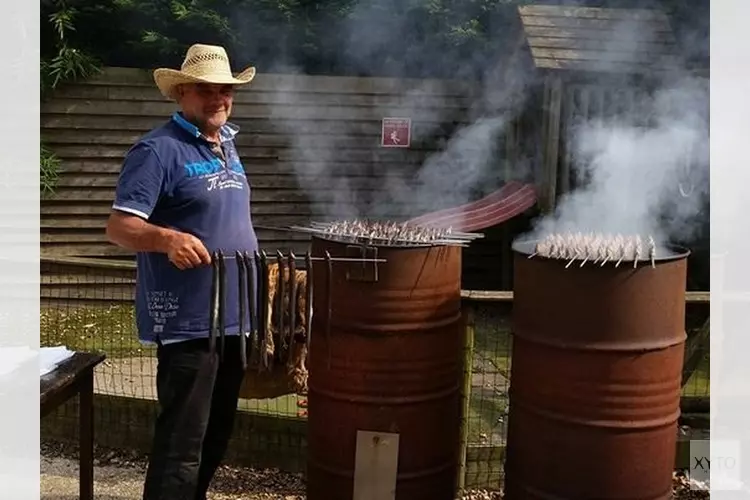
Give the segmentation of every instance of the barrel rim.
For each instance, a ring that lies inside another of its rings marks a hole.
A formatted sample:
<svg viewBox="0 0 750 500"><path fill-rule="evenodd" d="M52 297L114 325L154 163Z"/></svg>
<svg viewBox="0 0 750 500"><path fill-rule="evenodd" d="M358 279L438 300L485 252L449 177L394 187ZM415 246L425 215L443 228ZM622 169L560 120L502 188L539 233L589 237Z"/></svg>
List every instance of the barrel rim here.
<svg viewBox="0 0 750 500"><path fill-rule="evenodd" d="M657 263L662 263L686 259L690 256L691 252L688 248L680 245L669 243L660 247L669 250L672 254L665 256L657 256L653 259ZM534 253L535 244L542 240L538 239L517 239L512 243L511 248L514 253L529 257ZM535 255L533 259L557 262L562 262L565 260ZM647 256L638 260L640 262L646 263L652 260ZM627 262L633 262L631 259ZM582 259L575 259L576 261Z"/></svg>

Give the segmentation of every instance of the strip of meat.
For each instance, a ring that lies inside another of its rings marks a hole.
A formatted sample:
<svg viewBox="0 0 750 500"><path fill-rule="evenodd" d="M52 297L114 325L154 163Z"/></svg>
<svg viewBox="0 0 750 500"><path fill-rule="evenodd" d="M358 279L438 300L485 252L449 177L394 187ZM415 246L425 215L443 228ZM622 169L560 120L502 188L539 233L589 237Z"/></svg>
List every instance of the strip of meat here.
<svg viewBox="0 0 750 500"><path fill-rule="evenodd" d="M293 350L296 343L295 339L296 321L296 317L297 313L296 308L297 281L296 274L296 258L293 252L290 251L288 258L289 284L289 304L288 308L289 316L289 332L287 342L288 349L285 361L288 364L292 358Z"/></svg>
<svg viewBox="0 0 750 500"><path fill-rule="evenodd" d="M218 331L219 303L219 285L220 281L219 260L218 253L214 251L211 258L212 276L210 303L209 345L211 354L216 353L216 339Z"/></svg>
<svg viewBox="0 0 750 500"><path fill-rule="evenodd" d="M306 340L308 352L308 357L311 343L312 329L313 301L313 269L311 253L308 251L305 258L307 271L306 282L306 290L307 294L306 301Z"/></svg>
<svg viewBox="0 0 750 500"><path fill-rule="evenodd" d="M245 311L247 303L246 292L246 275L245 262L241 251L237 250L235 254L235 258L237 266L239 289L239 327L240 349L240 353L243 371L247 369L247 339L245 334L244 323L246 314Z"/></svg>
<svg viewBox="0 0 750 500"><path fill-rule="evenodd" d="M260 346L258 368L259 373L263 369L267 367L266 352L267 347L266 342L267 302L266 293L267 266L266 259L266 255L264 251L262 253L255 251L257 281L258 313L258 334Z"/></svg>
<svg viewBox="0 0 750 500"><path fill-rule="evenodd" d="M257 361L256 358L258 350L257 341L258 326L257 311L257 282L255 266L255 258L250 256L249 252L245 251L243 256L245 269L247 274L248 298L250 328L249 351L249 364L251 365Z"/></svg>
<svg viewBox="0 0 750 500"><path fill-rule="evenodd" d="M326 341L328 349L327 368L331 369L331 350L332 348L330 338L332 315L332 299L333 275L332 260L330 253L327 251L325 252L326 268L327 273L326 277L327 309L326 332Z"/></svg>
<svg viewBox="0 0 750 500"><path fill-rule="evenodd" d="M278 344L275 354L275 360L281 362L284 358L284 353L287 347L284 334L285 330L284 304L286 289L284 277L284 257L280 250L277 251L278 276L275 297L269 297L269 300L273 300L276 305L275 311L277 318L276 328Z"/></svg>
<svg viewBox="0 0 750 500"><path fill-rule="evenodd" d="M223 362L224 357L225 347L226 321L226 288L227 284L226 275L226 270L224 256L221 250L218 250L219 282L219 325L220 347L220 358Z"/></svg>

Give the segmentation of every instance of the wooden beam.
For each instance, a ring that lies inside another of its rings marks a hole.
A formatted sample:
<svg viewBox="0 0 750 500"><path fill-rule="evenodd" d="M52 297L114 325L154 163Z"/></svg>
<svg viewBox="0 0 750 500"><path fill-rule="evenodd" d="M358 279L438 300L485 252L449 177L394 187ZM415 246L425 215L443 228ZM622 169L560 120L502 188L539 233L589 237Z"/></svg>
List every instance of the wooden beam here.
<svg viewBox="0 0 750 500"><path fill-rule="evenodd" d="M547 75L544 87L544 105L542 158L543 174L540 198L540 207L543 213L552 213L556 205L557 179L558 175L560 132L562 89L562 81L557 75Z"/></svg>
<svg viewBox="0 0 750 500"><path fill-rule="evenodd" d="M462 290L461 293L462 298L469 301L482 302L513 302L514 291L495 291L473 290ZM686 302L695 304L700 303L710 304L710 291L687 291L685 294Z"/></svg>

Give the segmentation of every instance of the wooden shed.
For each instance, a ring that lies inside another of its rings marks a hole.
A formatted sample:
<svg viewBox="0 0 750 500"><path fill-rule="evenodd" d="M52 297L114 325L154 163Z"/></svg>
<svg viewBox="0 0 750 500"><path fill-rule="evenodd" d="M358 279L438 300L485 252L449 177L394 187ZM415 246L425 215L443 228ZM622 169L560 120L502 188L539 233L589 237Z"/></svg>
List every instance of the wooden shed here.
<svg viewBox="0 0 750 500"><path fill-rule="evenodd" d="M571 164L573 160L566 146L574 121L627 112L638 99L638 93L646 91L657 78L683 68L677 44L666 13L656 10L582 7L549 5L525 5L518 8L527 55L543 83L540 92L540 124L537 139L541 145L539 171L540 208L544 212L552 211L559 196L572 188Z"/></svg>

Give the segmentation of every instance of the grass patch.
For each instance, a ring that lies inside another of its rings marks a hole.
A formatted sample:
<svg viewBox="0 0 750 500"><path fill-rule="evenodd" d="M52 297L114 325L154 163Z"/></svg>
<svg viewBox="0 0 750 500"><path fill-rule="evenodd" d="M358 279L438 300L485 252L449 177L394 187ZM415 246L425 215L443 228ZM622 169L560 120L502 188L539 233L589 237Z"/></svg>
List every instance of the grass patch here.
<svg viewBox="0 0 750 500"><path fill-rule="evenodd" d="M286 417L297 417L299 411L303 409L298 406L298 402L301 398L293 393L276 398L270 399L254 399L256 400L240 399L239 408L243 410L271 416L276 415Z"/></svg>
<svg viewBox="0 0 750 500"><path fill-rule="evenodd" d="M40 314L40 346L50 347L63 345L71 350L90 351L100 351L106 354L108 358L114 362L108 370L117 371L116 359L155 356L156 348L142 345L138 339L133 306L115 305L115 306L79 308L43 307ZM240 400L240 409L262 414L295 417L300 409L297 404L298 396L291 394L272 399ZM150 385L154 383L152 374L144 374L140 376L142 383ZM129 371L124 374L131 378L139 376Z"/></svg>
<svg viewBox="0 0 750 500"><path fill-rule="evenodd" d="M682 396L710 396L710 354L706 351L702 356L701 361L697 367L683 387L681 392Z"/></svg>
<svg viewBox="0 0 750 500"><path fill-rule="evenodd" d="M471 397L468 419L470 443L496 444L504 426L507 401L507 384L504 380L510 377L511 337L508 316L487 307L478 307L476 312L474 367L475 387ZM103 352L111 359L133 357L155 356L155 347L140 345L135 324L134 307L125 305L81 308L43 307L40 316L41 346L64 345L70 349L89 351L94 350ZM278 398L257 400L242 400L240 408L267 415L296 416L300 409L297 404L299 399L296 395L290 394ZM710 356L706 353L700 364L682 390L683 396L710 395ZM144 383L154 383L151 379L144 376Z"/></svg>
<svg viewBox="0 0 750 500"><path fill-rule="evenodd" d="M482 367L486 370L491 368L508 378L510 374L510 359L512 343L509 320L507 316L487 308L477 307L475 317L474 348L474 367Z"/></svg>
<svg viewBox="0 0 750 500"><path fill-rule="evenodd" d="M487 394L483 391L474 390L471 395L469 412L467 416L468 432L468 442L473 445L499 445L504 443L504 436L507 420L506 416L507 400L507 394Z"/></svg>
<svg viewBox="0 0 750 500"><path fill-rule="evenodd" d="M143 345L139 342L135 322L134 307L127 305L112 305L110 306L80 308L42 307L40 315L40 346L47 347L63 345L71 350L92 351L101 351L111 358L150 356L155 355L155 348Z"/></svg>
<svg viewBox="0 0 750 500"><path fill-rule="evenodd" d="M497 445L502 444L505 431L508 381L510 374L511 337L508 316L495 309L478 306L475 310L475 319L472 393L470 397L470 406L467 418L469 443L476 445Z"/></svg>

